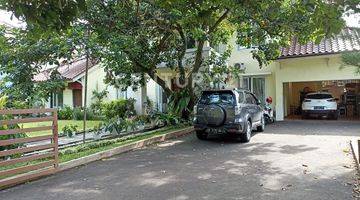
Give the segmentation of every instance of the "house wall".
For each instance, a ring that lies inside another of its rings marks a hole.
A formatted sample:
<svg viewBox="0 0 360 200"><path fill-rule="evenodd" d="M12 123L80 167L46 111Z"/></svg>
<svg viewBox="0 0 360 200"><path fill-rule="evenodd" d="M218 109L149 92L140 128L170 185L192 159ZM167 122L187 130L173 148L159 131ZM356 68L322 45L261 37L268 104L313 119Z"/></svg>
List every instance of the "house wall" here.
<svg viewBox="0 0 360 200"><path fill-rule="evenodd" d="M63 102L64 106L68 106L73 107L73 94L71 89L67 88L66 87L64 91L63 89Z"/></svg>
<svg viewBox="0 0 360 200"><path fill-rule="evenodd" d="M284 109L290 107L287 105L298 105L298 101L297 90L302 90L301 84L291 84L291 82L304 82L330 80L339 80L360 79L360 75L355 74L355 68L351 67L340 69L341 63L340 55L316 56L312 57L294 58L279 60L273 62L267 66L260 67L257 61L252 58L251 49L242 48L238 48L236 44L236 38L235 36L229 41L233 46L232 52L228 62L232 66L236 63L243 63L246 68L241 77L252 77L260 76L265 78L265 97L269 96L273 97L273 103L272 105L275 109L277 120L283 120L285 115L291 111ZM242 78L240 80L232 81L229 87L242 87ZM225 46L223 45L217 49L220 53L225 51ZM309 84L316 90L320 87L313 82L315 84ZM283 87L285 83L287 87Z"/></svg>
<svg viewBox="0 0 360 200"><path fill-rule="evenodd" d="M360 75L355 73L355 67L347 67L340 70L341 63L341 59L339 55L328 55L326 56L318 56L288 59L278 60L275 65L276 99L276 116L277 120L283 120L286 113L284 107L286 99L284 97L284 83L291 82L306 82L313 81L336 80L341 80L360 79Z"/></svg>
<svg viewBox="0 0 360 200"><path fill-rule="evenodd" d="M106 74L105 73L103 69L103 68L98 65L93 67L88 71L87 96L87 101L86 106L88 107L92 104L93 100L93 94L92 94L94 90L99 91L101 91L107 88L106 85L103 80L104 80ZM83 98L83 104L84 106L85 96L85 77L81 77L81 82L83 86L83 90L82 94ZM105 99L108 100L110 99L108 98L112 96L112 91L109 91L109 96Z"/></svg>
<svg viewBox="0 0 360 200"><path fill-rule="evenodd" d="M229 66L233 66L237 63L244 63L245 68L245 72L240 77L264 77L265 79L265 97L269 97L269 96L273 98L273 107L276 103L276 101L275 94L276 96L275 77L276 63L274 62L270 63L269 65L260 67L258 62L252 56L251 51L254 49L249 49L242 47L238 48L236 44L236 36L234 35L230 40L230 44L232 44L233 48L230 56L228 62ZM238 86L243 87L242 82L242 78L240 80L232 81L229 87L237 88ZM220 52L226 51L223 45L220 48Z"/></svg>
<svg viewBox="0 0 360 200"><path fill-rule="evenodd" d="M86 102L87 107L92 106L90 105L94 102L93 95L93 91L102 91L106 89L108 91L108 95L107 96L104 100L104 102L115 100L119 98L121 98L120 95L121 91L112 86L105 83L104 82L104 78L105 80L106 73L103 68L99 65L96 66L91 68L88 73L87 96L87 104ZM135 109L138 115L139 114L144 114L144 102L146 99L146 88L139 88L138 90L134 90L130 87L129 87L126 92L126 98L132 98L136 100L135 105ZM84 89L85 77L83 77L79 79L83 85L83 88ZM85 94L84 90L83 91L83 106L84 104ZM151 87L149 90L152 91Z"/></svg>

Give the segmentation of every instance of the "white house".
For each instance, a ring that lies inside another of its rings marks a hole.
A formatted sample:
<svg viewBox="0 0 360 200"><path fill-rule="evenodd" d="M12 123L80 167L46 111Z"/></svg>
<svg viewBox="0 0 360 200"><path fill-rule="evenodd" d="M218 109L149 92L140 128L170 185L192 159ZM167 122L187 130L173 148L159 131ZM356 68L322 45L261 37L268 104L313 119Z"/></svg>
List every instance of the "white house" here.
<svg viewBox="0 0 360 200"><path fill-rule="evenodd" d="M273 97L273 107L275 108L277 120L283 120L287 117L293 117L299 114L299 108L305 90L310 91L327 91L332 93L335 97L339 99L339 106L343 117L350 118L360 116L360 74L355 74L355 67L347 67L340 69L342 64L340 56L342 52L356 51L360 51L360 36L359 29L353 28L345 28L337 37L329 39L323 39L318 45L311 42L303 45L299 44L295 37L289 47L281 49L281 55L278 59L273 61L270 65L260 68L256 60L252 58L251 49L244 48L236 45L234 36L230 42L235 46L228 61L229 65L244 67L244 71L239 80L231 80L228 87L240 88L246 88L250 90L258 96L260 100L264 102L265 98L269 96ZM166 107L166 98L163 94L161 87L151 79L141 90L133 91L130 87L127 91L123 92L111 86L104 84L105 73L102 67L98 64L92 63L89 70L88 87L88 107L92 101L92 91L96 90L99 91L107 89L109 94L106 100L110 100L120 98L132 98L136 99L136 109L138 113L144 113L144 109L146 97L153 101L159 110L164 110ZM84 89L85 60L80 59L68 65L64 65L59 68L59 72L67 79L67 87L60 94L54 94L47 106L52 107L67 105L74 107L77 106L83 106L84 93ZM160 64L157 72L160 77L165 80L169 87L173 88L177 76L177 72ZM48 75L45 71L36 76L36 80L40 81L47 79ZM210 54L211 48L208 44L204 47L203 56L205 57ZM187 53L187 57L191 57L194 53L194 49L188 49ZM215 49L221 53L226 46L220 46Z"/></svg>

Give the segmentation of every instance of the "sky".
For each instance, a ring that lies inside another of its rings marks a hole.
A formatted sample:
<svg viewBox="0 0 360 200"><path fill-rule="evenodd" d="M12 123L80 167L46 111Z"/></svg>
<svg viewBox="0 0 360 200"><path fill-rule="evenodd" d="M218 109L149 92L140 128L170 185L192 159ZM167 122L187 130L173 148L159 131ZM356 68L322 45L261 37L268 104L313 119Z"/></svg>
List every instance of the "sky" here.
<svg viewBox="0 0 360 200"><path fill-rule="evenodd" d="M1 10L0 11L0 24L5 24L10 25L16 27L25 27L25 24L20 21L14 17L11 20L11 13ZM356 27L360 27L360 15L353 15L349 16L345 16L344 18L347 24L347 26Z"/></svg>

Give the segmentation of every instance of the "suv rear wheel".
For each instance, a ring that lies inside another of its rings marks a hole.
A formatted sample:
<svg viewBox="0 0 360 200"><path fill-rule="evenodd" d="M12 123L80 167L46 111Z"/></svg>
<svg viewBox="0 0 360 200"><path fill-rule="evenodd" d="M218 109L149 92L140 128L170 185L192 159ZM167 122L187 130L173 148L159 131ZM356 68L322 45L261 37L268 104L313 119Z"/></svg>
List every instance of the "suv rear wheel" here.
<svg viewBox="0 0 360 200"><path fill-rule="evenodd" d="M244 133L239 136L240 143L241 142L245 142L245 143L249 142L251 137L252 131L252 125L250 120L248 120L246 124L245 131Z"/></svg>
<svg viewBox="0 0 360 200"><path fill-rule="evenodd" d="M206 140L207 139L207 135L209 135L204 131L196 131L196 135L198 139L202 140Z"/></svg>

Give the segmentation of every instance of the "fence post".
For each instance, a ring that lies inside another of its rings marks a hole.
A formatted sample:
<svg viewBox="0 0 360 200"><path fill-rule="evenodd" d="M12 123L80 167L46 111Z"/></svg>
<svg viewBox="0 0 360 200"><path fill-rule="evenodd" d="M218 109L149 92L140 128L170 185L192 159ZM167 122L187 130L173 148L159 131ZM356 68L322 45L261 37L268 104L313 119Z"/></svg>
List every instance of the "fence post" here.
<svg viewBox="0 0 360 200"><path fill-rule="evenodd" d="M55 164L54 163L55 170L57 170L59 165L58 147L58 119L57 110L55 110L53 114L54 119L53 120L53 134L54 140L53 138L54 146L54 154L55 154L54 158Z"/></svg>

